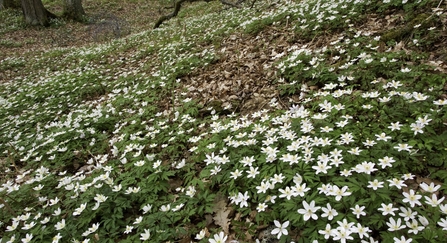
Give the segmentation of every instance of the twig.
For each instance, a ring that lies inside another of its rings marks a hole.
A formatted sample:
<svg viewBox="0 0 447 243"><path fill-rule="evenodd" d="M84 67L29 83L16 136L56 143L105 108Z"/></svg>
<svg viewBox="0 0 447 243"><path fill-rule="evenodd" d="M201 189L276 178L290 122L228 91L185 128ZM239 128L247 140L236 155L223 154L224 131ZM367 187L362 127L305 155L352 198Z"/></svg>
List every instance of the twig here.
<svg viewBox="0 0 447 243"><path fill-rule="evenodd" d="M441 5L443 1L444 0L440 0L440 2L439 2L437 7L436 8L436 9L440 9L439 8ZM426 21L434 15L436 13L432 13L431 15L426 18L423 22Z"/></svg>
<svg viewBox="0 0 447 243"><path fill-rule="evenodd" d="M16 215L15 211L13 210L5 200L2 199L4 198L0 198L0 201L11 214L15 217Z"/></svg>
<svg viewBox="0 0 447 243"><path fill-rule="evenodd" d="M16 171L18 171L18 169L16 165L13 157L9 149L8 152L8 157L9 157L12 164ZM14 150L17 155L18 153L16 149L15 149L13 145L9 142L9 144L13 150Z"/></svg>
<svg viewBox="0 0 447 243"><path fill-rule="evenodd" d="M279 94L277 95L278 101L283 107L284 108L288 107L283 103Z"/></svg>

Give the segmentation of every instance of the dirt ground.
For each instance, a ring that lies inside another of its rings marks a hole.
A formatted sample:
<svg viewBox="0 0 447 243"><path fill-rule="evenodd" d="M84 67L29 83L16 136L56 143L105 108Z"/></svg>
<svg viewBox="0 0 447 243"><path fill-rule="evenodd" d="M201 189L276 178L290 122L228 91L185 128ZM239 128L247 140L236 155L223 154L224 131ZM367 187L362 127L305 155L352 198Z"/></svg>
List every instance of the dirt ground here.
<svg viewBox="0 0 447 243"><path fill-rule="evenodd" d="M81 46L95 42L101 42L115 38L119 38L129 34L152 28L153 24L161 15L168 11L157 1L145 1L139 0L129 1L114 1L100 2L92 0L84 0L83 6L90 23L78 23L73 21L62 19L56 19L50 27L41 27L25 26L16 30L6 32L2 34L0 46L0 60L10 56L17 56L32 51L45 50L56 47L66 47ZM52 5L45 5L47 9L59 16L62 12L61 5L57 2ZM16 16L21 19L21 11L17 9Z"/></svg>

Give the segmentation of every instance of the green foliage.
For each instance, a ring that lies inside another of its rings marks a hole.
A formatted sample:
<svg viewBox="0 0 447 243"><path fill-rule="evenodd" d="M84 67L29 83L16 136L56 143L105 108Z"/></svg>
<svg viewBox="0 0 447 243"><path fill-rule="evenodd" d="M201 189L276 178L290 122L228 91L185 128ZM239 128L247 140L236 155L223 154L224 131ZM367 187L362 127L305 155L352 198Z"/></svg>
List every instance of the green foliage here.
<svg viewBox="0 0 447 243"><path fill-rule="evenodd" d="M25 28L25 25L22 19L22 12L18 9L4 9L0 11L0 19L2 20L0 23L0 34L3 34Z"/></svg>
<svg viewBox="0 0 447 243"><path fill-rule="evenodd" d="M419 40L408 42L408 50L396 44L396 38L385 39L378 33L368 33L361 29L362 16L378 11L382 14L400 8L418 22L422 21L416 9L433 5L432 1L404 4L400 1L390 1L380 6L367 1L307 1L270 6L260 2L254 7L265 10L259 13L245 9L208 14L198 18L185 17L184 22L158 30L144 32L105 44L82 48L49 50L30 59L11 57L0 61L0 70L8 71L20 69L27 74L0 85L0 150L5 156L0 157L1 181L0 194L2 242L14 239L24 241L31 237L38 242L80 242L159 242L193 240L204 242L231 234L241 242L253 241L262 234L278 238L280 242L339 241L344 232L349 241L370 240L392 242L403 237L420 242L436 242L447 229L445 198L447 171L447 143L445 86L447 78L422 50L439 36L426 23L408 33ZM224 36L237 30L255 35L270 25L293 30L299 39L309 45L295 45L278 57L275 68L282 97L299 96L300 102L285 110L277 109L258 111L246 116L231 114L218 103L208 111L183 88L182 81L194 70L216 62L218 54L211 43L217 46ZM180 17L207 10L202 4L189 7ZM335 38L315 44L316 40L330 34ZM438 24L442 17L430 19L429 24ZM132 51L132 55L121 58L119 53ZM130 69L123 69L126 63L133 63Z"/></svg>

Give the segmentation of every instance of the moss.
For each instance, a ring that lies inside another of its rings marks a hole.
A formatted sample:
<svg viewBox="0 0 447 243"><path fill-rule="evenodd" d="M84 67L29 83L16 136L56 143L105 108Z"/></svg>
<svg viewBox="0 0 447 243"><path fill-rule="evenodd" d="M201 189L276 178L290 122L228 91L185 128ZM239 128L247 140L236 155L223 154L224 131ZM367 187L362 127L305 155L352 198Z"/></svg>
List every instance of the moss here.
<svg viewBox="0 0 447 243"><path fill-rule="evenodd" d="M417 25L422 25L418 28L421 28L426 29L433 25L435 21L434 17L427 13L421 13L414 18L408 21L408 23L403 26L397 27L390 30L382 34L381 40L386 43L387 42L393 40L397 42L398 42L410 36L416 30L418 30L413 27Z"/></svg>

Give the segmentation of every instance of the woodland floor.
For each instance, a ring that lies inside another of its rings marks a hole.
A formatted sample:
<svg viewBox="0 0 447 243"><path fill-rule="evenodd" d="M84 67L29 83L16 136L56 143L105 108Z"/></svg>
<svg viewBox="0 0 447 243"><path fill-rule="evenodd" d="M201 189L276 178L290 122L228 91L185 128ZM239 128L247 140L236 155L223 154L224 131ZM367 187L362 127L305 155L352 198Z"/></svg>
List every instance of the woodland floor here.
<svg viewBox="0 0 447 243"><path fill-rule="evenodd" d="M272 68L275 62L276 57L285 56L292 52L294 45L306 45L310 48L319 48L338 39L340 33L331 32L316 39L304 41L293 35L289 35L288 26L280 25L271 25L254 34L237 33L220 38L219 43L195 43L210 49L218 47L219 58L212 64L199 68L181 77L182 87L189 91L186 96L198 101L204 108L201 112L205 113L212 108L216 110L226 106L233 107L232 111L238 112L243 115L264 109L272 99L277 99L280 108L286 109L293 103L298 103L301 98L297 95L281 95L278 87L282 84L272 80L278 80ZM50 27L25 27L1 33L0 52L0 61L9 57L32 55L49 49L84 46L91 44L103 43L115 38L119 38L146 30L150 30L157 19L170 11L157 1L126 0L121 3L117 1L105 2L100 2L93 0L86 0L82 3L89 18L99 20L95 23L86 24L63 20L58 20ZM383 16L371 15L366 22L357 24L360 31L381 35L395 29L403 28L407 24L403 20L403 12L390 12ZM436 67L437 72L447 73L447 32L445 31L430 45L428 63ZM21 69L8 69L0 75L0 82L8 82L23 74ZM114 53L106 57L109 62L116 60L126 60L126 55L133 55L132 51ZM395 47L395 51L402 50L411 52L407 44L410 37L403 37ZM134 63L124 61L120 71L133 69ZM61 10L57 5L45 6L54 13L60 14ZM113 31L116 24L124 27L118 34ZM443 98L447 98L447 84L444 89ZM311 91L321 88L310 86ZM447 26L447 20L443 21L442 25ZM170 102L160 102L168 105ZM222 7L226 11L232 10ZM16 14L21 15L20 10ZM174 19L170 21L179 21Z"/></svg>

